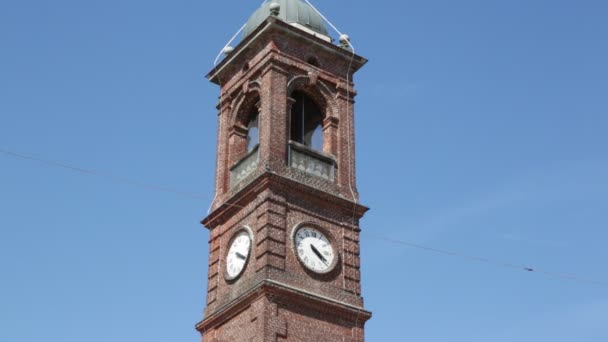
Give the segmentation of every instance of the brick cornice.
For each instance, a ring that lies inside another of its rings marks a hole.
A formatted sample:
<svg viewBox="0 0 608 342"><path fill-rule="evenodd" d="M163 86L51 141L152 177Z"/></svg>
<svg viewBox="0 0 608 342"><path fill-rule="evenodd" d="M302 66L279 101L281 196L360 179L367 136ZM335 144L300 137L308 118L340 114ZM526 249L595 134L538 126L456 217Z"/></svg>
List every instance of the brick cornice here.
<svg viewBox="0 0 608 342"><path fill-rule="evenodd" d="M334 128L338 128L339 121L340 121L338 117L334 116L328 116L323 122L323 128L326 129L330 127Z"/></svg>
<svg viewBox="0 0 608 342"><path fill-rule="evenodd" d="M339 87L339 84L346 83L346 79L338 77L322 69L313 69L305 62L294 57L289 54L280 51L276 51L268 49L265 49L257 55L259 61L255 65L251 65L249 70L235 81L224 84L223 92L230 95L225 98L230 99L236 97L239 92L243 90L243 84L247 83L254 79L256 80L270 71L277 71L284 74L288 74L288 69L297 74L296 70L300 72L302 76L310 77L309 73L313 74L316 79L315 84L318 80L322 80L335 87ZM351 89L351 93L354 93L354 89Z"/></svg>
<svg viewBox="0 0 608 342"><path fill-rule="evenodd" d="M262 280L248 291L210 314L202 321L196 324L195 328L202 333L211 329L237 315L251 306L253 302L262 297L270 297L272 302L294 301L298 302L301 309L306 309L318 311L329 316L338 316L342 322L352 322L351 326L363 326L365 322L371 318L372 314L363 308L355 306L326 297L321 296L308 291L271 280Z"/></svg>
<svg viewBox="0 0 608 342"><path fill-rule="evenodd" d="M243 58L243 54L245 54L253 44L259 44L259 40L267 41L272 39L273 33L278 33L282 35L289 35L296 39L303 39L319 48L330 51L336 56L340 56L346 61L352 60L352 67L354 72L364 65L367 61L366 59L340 47L314 36L276 18L270 16L262 23L248 36L236 46L235 50L231 53L209 72L206 77L211 81L217 83L220 75L226 73L232 64Z"/></svg>
<svg viewBox="0 0 608 342"><path fill-rule="evenodd" d="M225 221L258 196L263 191L267 189L278 189L285 186L292 193L296 193L309 200L321 201L327 204L332 204L338 209L342 209L346 215L354 215L355 219L362 217L369 208L353 201L318 189L290 178L285 177L272 172L265 172L234 194L228 198L205 218L200 222L206 227L211 229Z"/></svg>
<svg viewBox="0 0 608 342"><path fill-rule="evenodd" d="M229 130L231 136L234 135L244 138L248 137L247 136L248 130L246 127L244 127L237 125L233 125Z"/></svg>

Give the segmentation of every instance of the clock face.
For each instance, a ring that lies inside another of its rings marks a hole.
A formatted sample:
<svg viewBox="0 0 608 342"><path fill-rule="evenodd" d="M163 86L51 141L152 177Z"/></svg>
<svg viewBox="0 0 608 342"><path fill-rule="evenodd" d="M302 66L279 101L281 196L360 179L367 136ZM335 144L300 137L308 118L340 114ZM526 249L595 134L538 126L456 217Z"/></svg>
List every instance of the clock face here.
<svg viewBox="0 0 608 342"><path fill-rule="evenodd" d="M226 259L226 278L230 280L238 277L244 269L248 260L251 248L251 238L247 231L242 231L236 235L231 244Z"/></svg>
<svg viewBox="0 0 608 342"><path fill-rule="evenodd" d="M334 249L331 243L327 237L317 229L309 227L300 227L295 231L294 238L296 253L301 262L309 269L318 273L328 273L333 269L336 263L336 259Z"/></svg>

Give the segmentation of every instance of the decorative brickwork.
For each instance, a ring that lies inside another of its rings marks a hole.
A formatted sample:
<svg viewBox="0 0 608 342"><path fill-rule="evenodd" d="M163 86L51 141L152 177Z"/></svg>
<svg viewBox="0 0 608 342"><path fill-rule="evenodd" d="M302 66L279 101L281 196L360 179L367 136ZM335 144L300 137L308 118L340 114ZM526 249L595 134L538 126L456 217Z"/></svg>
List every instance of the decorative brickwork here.
<svg viewBox="0 0 608 342"><path fill-rule="evenodd" d="M205 341L229 342L238 341L363 341L364 324L372 315L363 309L361 292L359 236L359 220L368 209L358 203L355 174L353 90L352 74L366 63L365 59L270 16L207 76L221 87L216 173L216 194L210 215L202 221L210 231L210 244L207 302L203 321L196 325ZM303 146L296 146L300 152L311 156L313 166L303 169L293 166L290 162L290 114L293 101L290 96L295 90L304 93L323 110L323 151L303 150ZM336 254L339 262L327 273L316 273L303 266L296 255L293 237L294 229L303 223L323 231ZM244 271L234 280L225 276L227 250L232 237L244 227L251 232L251 252ZM259 110L259 145L256 150L258 162L236 179L230 172L251 155L245 150L246 124L253 105ZM331 165L331 177L327 170L315 171Z"/></svg>

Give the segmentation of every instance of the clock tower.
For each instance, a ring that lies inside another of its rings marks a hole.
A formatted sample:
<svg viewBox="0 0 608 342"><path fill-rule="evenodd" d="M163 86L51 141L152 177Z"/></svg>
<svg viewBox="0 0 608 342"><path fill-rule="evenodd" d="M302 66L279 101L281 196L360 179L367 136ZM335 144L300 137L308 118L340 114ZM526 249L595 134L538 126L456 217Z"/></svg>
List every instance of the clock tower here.
<svg viewBox="0 0 608 342"><path fill-rule="evenodd" d="M226 56L206 77L220 86L221 92L219 104L215 196L210 213L202 222L210 231L210 248L206 307L203 320L195 326L204 342L265 341L364 341L364 323L372 316L364 308L361 293L359 220L368 209L359 203L355 175L353 75L367 60L355 54L346 36L340 37L340 45L333 44L320 13L302 0L274 0L265 2L251 17L243 29L243 39L235 48L225 49Z"/></svg>

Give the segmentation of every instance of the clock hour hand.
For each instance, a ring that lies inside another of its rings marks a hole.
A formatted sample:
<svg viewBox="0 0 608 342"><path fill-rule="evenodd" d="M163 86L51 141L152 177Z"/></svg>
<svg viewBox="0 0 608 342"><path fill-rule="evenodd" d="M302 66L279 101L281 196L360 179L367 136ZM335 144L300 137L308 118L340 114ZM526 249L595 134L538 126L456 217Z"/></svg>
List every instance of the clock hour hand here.
<svg viewBox="0 0 608 342"><path fill-rule="evenodd" d="M310 244L312 250L317 256L320 259L326 264L327 264L327 261L323 256L312 243L311 246Z"/></svg>
<svg viewBox="0 0 608 342"><path fill-rule="evenodd" d="M236 256L242 260L246 260L246 256L245 256L242 254L238 252L236 252Z"/></svg>

